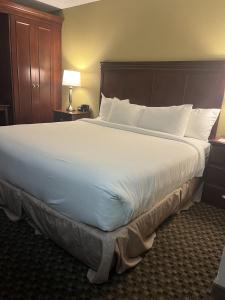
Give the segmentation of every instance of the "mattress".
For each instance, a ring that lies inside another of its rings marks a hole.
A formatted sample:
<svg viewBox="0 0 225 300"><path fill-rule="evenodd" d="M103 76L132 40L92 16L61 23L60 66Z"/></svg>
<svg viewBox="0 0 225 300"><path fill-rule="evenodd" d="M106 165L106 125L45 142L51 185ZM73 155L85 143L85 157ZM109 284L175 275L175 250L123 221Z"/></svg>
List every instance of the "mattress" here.
<svg viewBox="0 0 225 300"><path fill-rule="evenodd" d="M0 128L0 178L16 186L44 202L50 207L73 220L93 226L105 231L112 231L128 222L154 206L160 200L187 181L193 178L202 176L205 164L205 155L209 148L209 143L186 138L182 138L167 134L124 125L114 124L98 120L83 119L79 121L71 122L9 126Z"/></svg>

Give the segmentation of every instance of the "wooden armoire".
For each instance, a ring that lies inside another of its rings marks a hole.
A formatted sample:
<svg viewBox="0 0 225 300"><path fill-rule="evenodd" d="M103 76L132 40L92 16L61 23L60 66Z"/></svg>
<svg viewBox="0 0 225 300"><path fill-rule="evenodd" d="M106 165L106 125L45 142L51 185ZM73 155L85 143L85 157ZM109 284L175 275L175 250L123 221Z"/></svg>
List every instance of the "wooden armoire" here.
<svg viewBox="0 0 225 300"><path fill-rule="evenodd" d="M53 120L53 110L61 107L61 37L62 17L50 14L16 4L10 1L0 0L0 105L3 104L9 105L10 117L11 124L50 122Z"/></svg>

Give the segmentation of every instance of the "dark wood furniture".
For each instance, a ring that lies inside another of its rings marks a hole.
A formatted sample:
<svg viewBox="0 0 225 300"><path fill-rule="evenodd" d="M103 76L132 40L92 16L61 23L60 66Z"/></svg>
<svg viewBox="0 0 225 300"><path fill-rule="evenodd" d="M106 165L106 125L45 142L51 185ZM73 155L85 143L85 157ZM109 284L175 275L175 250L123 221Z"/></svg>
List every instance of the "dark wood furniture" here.
<svg viewBox="0 0 225 300"><path fill-rule="evenodd" d="M225 298L225 248L224 248L222 257L220 263L218 273L216 278L214 281L212 289L212 295L214 300L224 300Z"/></svg>
<svg viewBox="0 0 225 300"><path fill-rule="evenodd" d="M193 104L195 108L220 108L224 97L225 81L225 61L182 61L168 62L101 62L101 87L100 91L107 97L117 97L121 99L130 99L131 103L149 106L165 106L187 104ZM211 138L215 136L217 126L216 122L211 134Z"/></svg>
<svg viewBox="0 0 225 300"><path fill-rule="evenodd" d="M69 121L74 121L83 118L89 118L91 117L90 112L83 112L77 111L69 112L65 110L54 110L54 122Z"/></svg>
<svg viewBox="0 0 225 300"><path fill-rule="evenodd" d="M225 209L225 143L221 142L217 139L215 139L210 141L211 145L211 149L208 163L206 169L206 173L202 198L203 201L218 207Z"/></svg>
<svg viewBox="0 0 225 300"><path fill-rule="evenodd" d="M211 299L216 300L224 300L225 298L225 287L223 286L218 285L215 283L214 282L212 289L212 294L213 298Z"/></svg>
<svg viewBox="0 0 225 300"><path fill-rule="evenodd" d="M9 105L1 105L0 103L0 113L3 113L4 114L4 118L3 123L5 125L9 125Z"/></svg>
<svg viewBox="0 0 225 300"><path fill-rule="evenodd" d="M14 124L44 122L51 122L53 118L52 110L61 107L61 35L62 17L56 16L13 3L14 2L0 0L0 25L1 29L0 34L1 45L0 50L0 104L9 104L12 108L12 115L10 118Z"/></svg>

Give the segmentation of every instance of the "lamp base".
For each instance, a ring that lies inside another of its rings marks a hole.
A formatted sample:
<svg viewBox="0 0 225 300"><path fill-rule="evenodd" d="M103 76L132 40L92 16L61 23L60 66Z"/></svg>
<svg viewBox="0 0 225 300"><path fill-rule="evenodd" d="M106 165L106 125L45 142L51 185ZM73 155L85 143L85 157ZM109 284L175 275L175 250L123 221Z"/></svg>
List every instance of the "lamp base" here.
<svg viewBox="0 0 225 300"><path fill-rule="evenodd" d="M71 104L67 107L66 111L67 110L68 112L72 112L76 110L73 108Z"/></svg>
<svg viewBox="0 0 225 300"><path fill-rule="evenodd" d="M72 106L72 87L73 86L69 87L69 106L67 108L68 113L69 112L73 112L74 110Z"/></svg>

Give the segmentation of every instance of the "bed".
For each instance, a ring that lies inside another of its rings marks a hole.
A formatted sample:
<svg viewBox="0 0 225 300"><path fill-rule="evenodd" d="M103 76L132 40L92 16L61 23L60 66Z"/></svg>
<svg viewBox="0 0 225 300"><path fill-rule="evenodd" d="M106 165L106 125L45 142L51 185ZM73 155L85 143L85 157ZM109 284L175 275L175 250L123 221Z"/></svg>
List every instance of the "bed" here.
<svg viewBox="0 0 225 300"><path fill-rule="evenodd" d="M85 119L80 121L59 123L10 126L0 130L0 204L11 219L16 220L25 215L29 217L36 229L52 239L59 245L89 266L88 279L93 283L101 283L108 280L110 271L114 268L119 274L140 262L144 253L151 247L155 236L154 231L168 216L181 210L192 197L198 186L203 173L209 146L208 142L198 141L194 139L174 136L169 134L146 130L126 125L114 124L100 120ZM225 66L224 62L178 62L132 63L104 62L101 66L101 91L108 97L128 98L135 104L149 106L165 106L191 103L200 108L220 108L223 100L224 90ZM210 136L215 136L216 123Z"/></svg>

